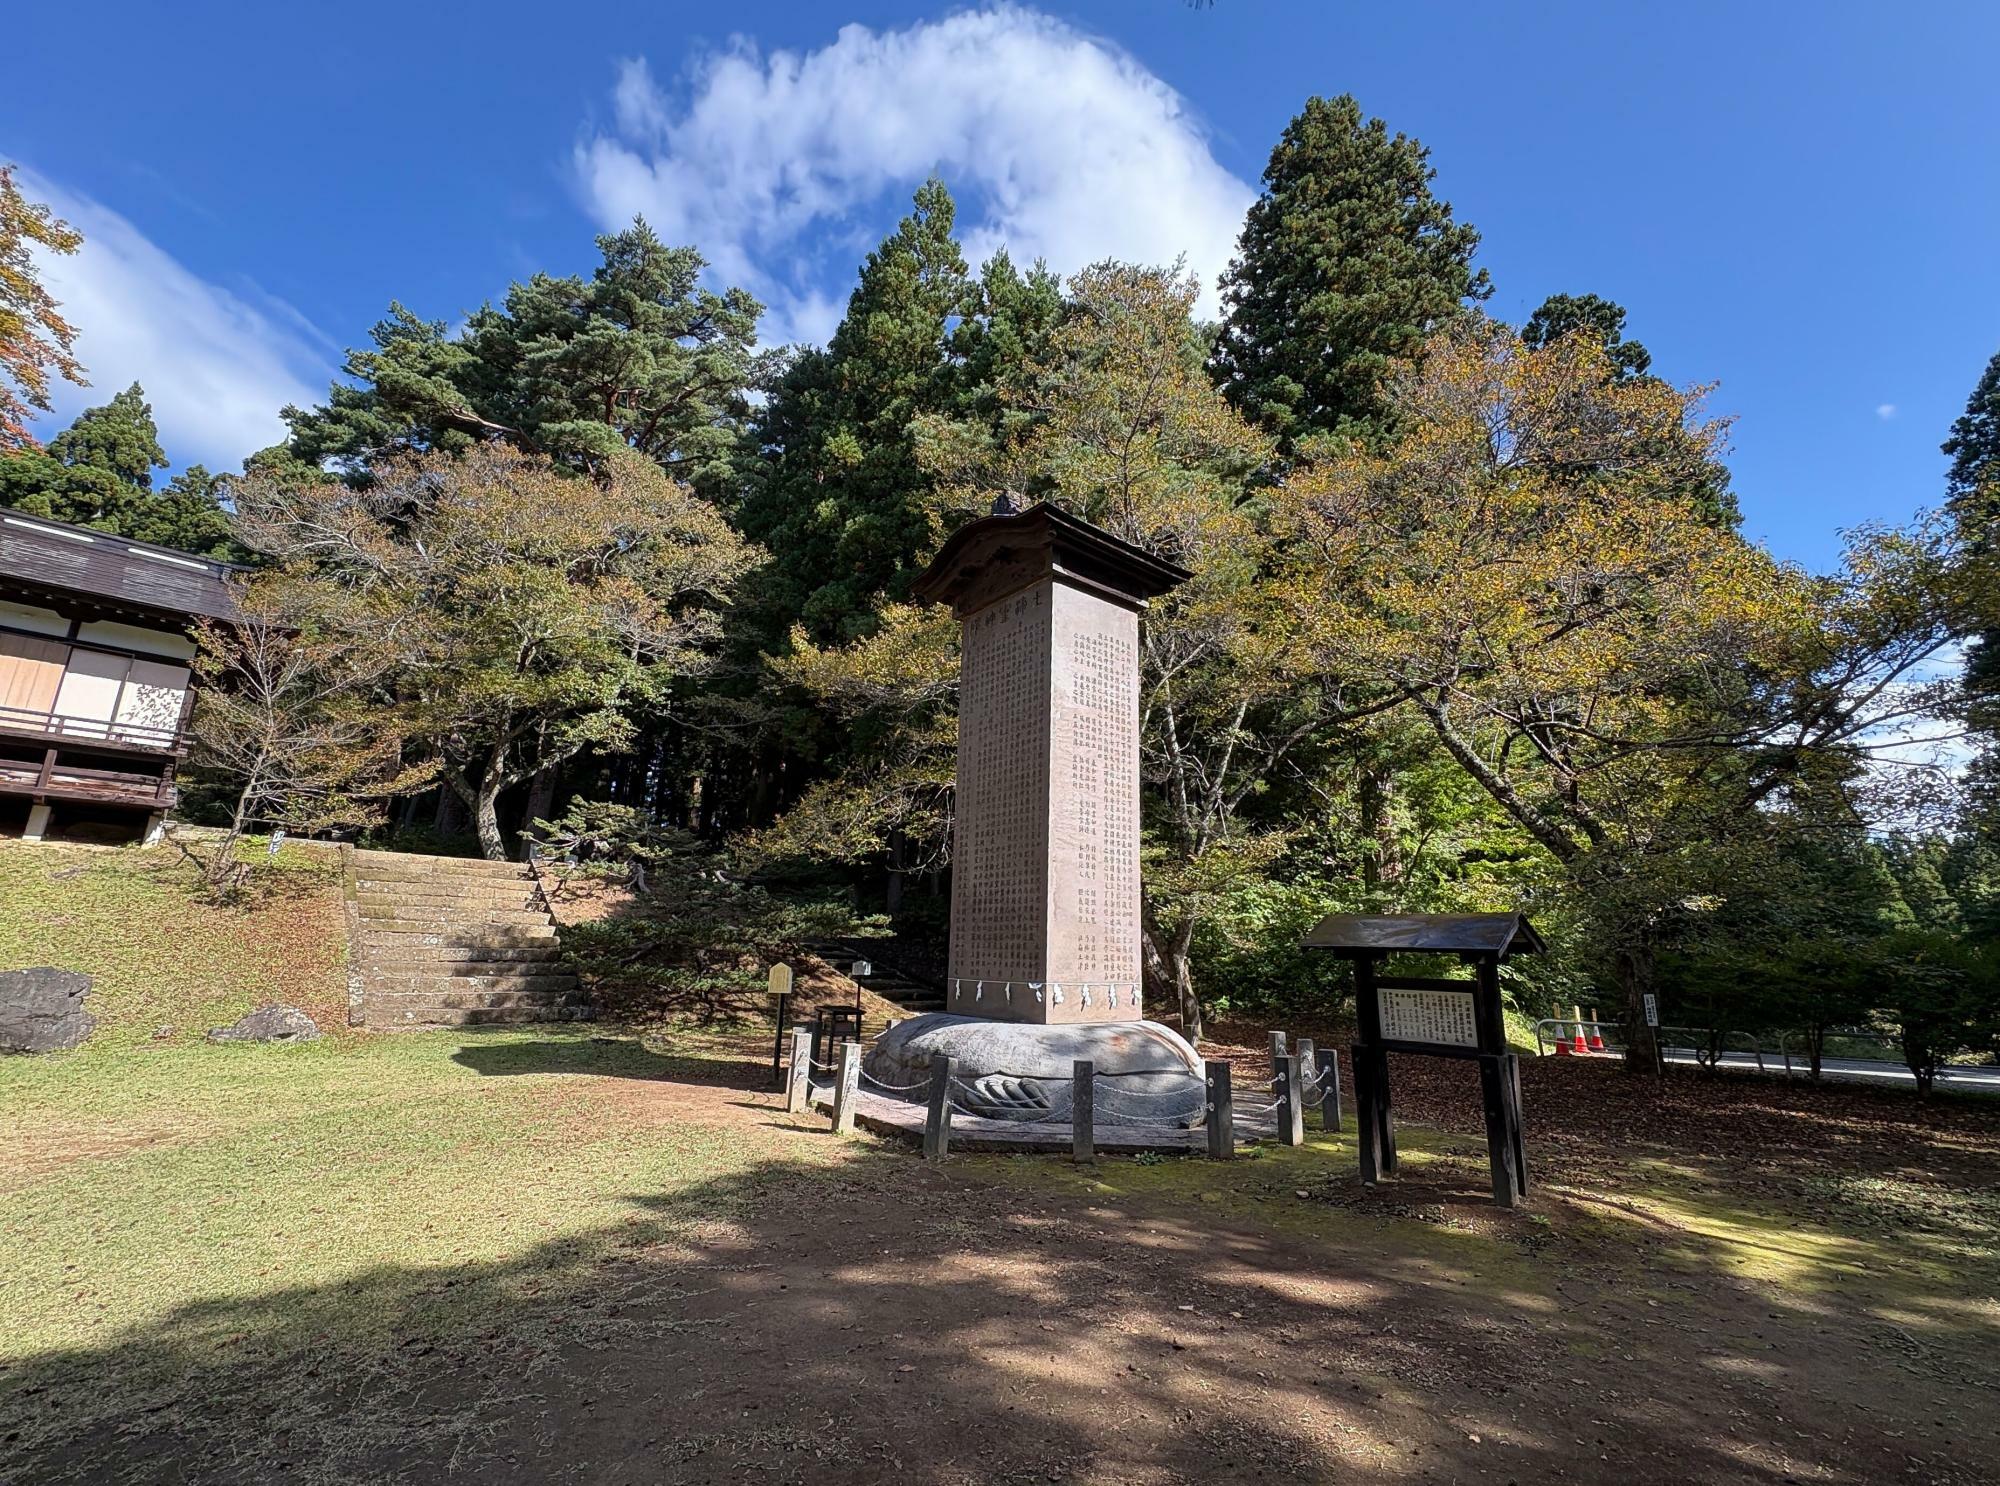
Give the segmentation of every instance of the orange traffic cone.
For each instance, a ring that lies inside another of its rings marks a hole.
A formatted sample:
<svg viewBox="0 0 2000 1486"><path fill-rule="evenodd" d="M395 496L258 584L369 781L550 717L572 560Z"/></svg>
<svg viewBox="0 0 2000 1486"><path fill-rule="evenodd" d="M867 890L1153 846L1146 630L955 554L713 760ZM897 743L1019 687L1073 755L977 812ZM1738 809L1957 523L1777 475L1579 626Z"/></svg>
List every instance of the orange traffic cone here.
<svg viewBox="0 0 2000 1486"><path fill-rule="evenodd" d="M1607 1051L1606 1045L1603 1038L1597 1012L1593 1007L1588 1030L1588 1047L1590 1051L1599 1053Z"/></svg>
<svg viewBox="0 0 2000 1486"><path fill-rule="evenodd" d="M1553 1042L1553 1052L1559 1056L1567 1056L1571 1054L1571 1047L1569 1039L1564 1030L1564 1024L1559 1018L1556 1022L1556 1032Z"/></svg>
<svg viewBox="0 0 2000 1486"><path fill-rule="evenodd" d="M1572 1006L1572 1016L1574 1027L1571 1051L1577 1055L1586 1055L1588 1051L1584 1030L1580 1007Z"/></svg>

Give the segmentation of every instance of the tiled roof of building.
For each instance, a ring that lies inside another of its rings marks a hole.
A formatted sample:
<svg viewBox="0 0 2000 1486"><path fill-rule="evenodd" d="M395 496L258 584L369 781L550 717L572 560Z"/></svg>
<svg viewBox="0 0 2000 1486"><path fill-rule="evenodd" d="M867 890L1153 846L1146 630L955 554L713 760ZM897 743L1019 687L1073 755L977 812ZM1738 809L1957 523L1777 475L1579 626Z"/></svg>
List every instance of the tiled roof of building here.
<svg viewBox="0 0 2000 1486"><path fill-rule="evenodd" d="M241 569L227 562L18 512L0 511L0 586L77 594L163 615L228 619L235 613L227 578Z"/></svg>

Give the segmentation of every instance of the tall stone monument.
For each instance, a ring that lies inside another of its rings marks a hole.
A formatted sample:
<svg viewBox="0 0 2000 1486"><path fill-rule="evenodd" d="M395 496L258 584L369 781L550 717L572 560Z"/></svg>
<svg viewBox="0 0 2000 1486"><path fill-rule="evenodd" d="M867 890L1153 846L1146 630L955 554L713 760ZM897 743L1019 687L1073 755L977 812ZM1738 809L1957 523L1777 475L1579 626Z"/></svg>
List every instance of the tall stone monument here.
<svg viewBox="0 0 2000 1486"><path fill-rule="evenodd" d="M1046 503L1017 513L1004 506L955 532L915 587L921 601L948 603L963 626L947 1011L900 1024L871 1055L871 1070L908 1075L941 1050L959 1058L964 1083L991 1095L995 1113L1012 1110L1026 1117L1063 1102L1074 1058L1091 1058L1101 1073L1157 1095L1160 1079L1184 1080L1201 1066L1183 1039L1146 1019L1140 957L1139 794L1140 616L1148 601L1186 580L1187 572Z"/></svg>

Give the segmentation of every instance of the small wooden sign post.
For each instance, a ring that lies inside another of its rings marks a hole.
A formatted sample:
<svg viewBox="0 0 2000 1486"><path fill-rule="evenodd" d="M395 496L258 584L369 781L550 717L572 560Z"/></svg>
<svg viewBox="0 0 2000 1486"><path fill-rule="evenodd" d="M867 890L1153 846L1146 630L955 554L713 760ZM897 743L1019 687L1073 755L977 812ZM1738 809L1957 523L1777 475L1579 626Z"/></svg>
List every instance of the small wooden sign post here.
<svg viewBox="0 0 2000 1486"><path fill-rule="evenodd" d="M1363 1182L1372 1184L1397 1170L1388 1059L1391 1052L1478 1060L1494 1201L1510 1209L1528 1192L1517 1058L1507 1047L1497 971L1500 963L1512 954L1541 952L1542 940L1520 914L1463 915L1331 915L1306 937L1303 947L1330 951L1355 963L1358 1032L1353 1061L1360 1169ZM1393 954L1453 954L1474 970L1471 980L1382 974L1381 967Z"/></svg>
<svg viewBox="0 0 2000 1486"><path fill-rule="evenodd" d="M793 971L789 965L781 962L772 965L769 972L768 993L773 1002L775 1033L772 1067L773 1083L782 1083L783 1055L790 999L793 988Z"/></svg>

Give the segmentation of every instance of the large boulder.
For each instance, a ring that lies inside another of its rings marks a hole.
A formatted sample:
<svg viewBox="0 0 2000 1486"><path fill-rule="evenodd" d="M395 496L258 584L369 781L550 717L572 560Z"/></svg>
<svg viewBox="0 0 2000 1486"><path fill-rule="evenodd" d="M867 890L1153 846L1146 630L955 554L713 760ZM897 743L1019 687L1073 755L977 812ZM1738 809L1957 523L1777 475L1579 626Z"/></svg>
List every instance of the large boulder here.
<svg viewBox="0 0 2000 1486"><path fill-rule="evenodd" d="M955 1059L955 1101L970 1112L993 1118L1063 1122L1069 1119L1075 1060L1094 1063L1097 1122L1192 1125L1206 1105L1202 1058L1172 1029L1148 1020L1046 1025L933 1013L897 1022L872 1045L865 1061L866 1088L920 1098L934 1057L944 1053Z"/></svg>
<svg viewBox="0 0 2000 1486"><path fill-rule="evenodd" d="M36 1053L72 1049L82 1044L96 1026L95 1018L84 1009L84 998L94 986L91 976L49 966L0 972L0 1052Z"/></svg>
<svg viewBox="0 0 2000 1486"><path fill-rule="evenodd" d="M313 1018L297 1008L274 1004L255 1009L230 1026L211 1030L206 1034L209 1042L245 1041L267 1043L281 1042L286 1043L316 1040L321 1034Z"/></svg>

